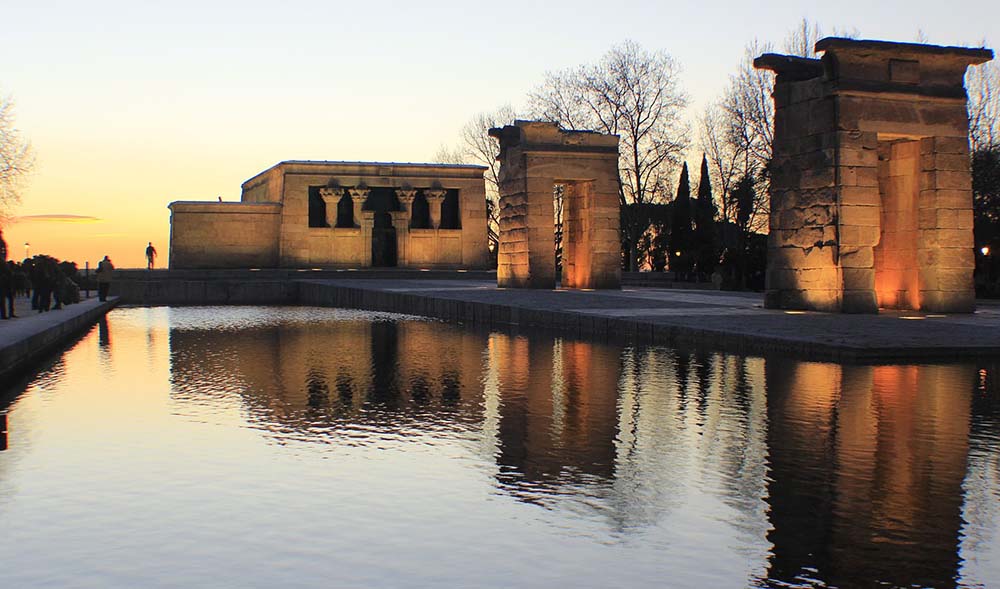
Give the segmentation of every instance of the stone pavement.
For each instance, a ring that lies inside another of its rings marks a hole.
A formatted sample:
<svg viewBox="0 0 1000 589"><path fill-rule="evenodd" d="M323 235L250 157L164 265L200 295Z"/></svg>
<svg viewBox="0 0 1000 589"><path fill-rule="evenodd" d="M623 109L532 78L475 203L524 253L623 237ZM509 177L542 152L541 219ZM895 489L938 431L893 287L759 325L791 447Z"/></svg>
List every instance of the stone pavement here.
<svg viewBox="0 0 1000 589"><path fill-rule="evenodd" d="M761 294L648 288L594 291L501 289L491 282L470 280L304 280L300 282L300 303L332 305L417 314L470 323L552 328L601 337L631 336L668 345L695 345L748 353L787 353L807 358L853 361L949 360L974 356L1000 357L1000 303L980 301L977 313L947 315L910 312L884 312L877 315L834 314L763 309Z"/></svg>
<svg viewBox="0 0 1000 589"><path fill-rule="evenodd" d="M95 295L76 304L66 305L62 309L41 313L30 310L30 300L21 297L15 301L16 319L0 320L0 377L6 379L12 374L28 367L34 362L64 344L76 334L91 325L117 304L117 298L113 297L107 302L101 303Z"/></svg>

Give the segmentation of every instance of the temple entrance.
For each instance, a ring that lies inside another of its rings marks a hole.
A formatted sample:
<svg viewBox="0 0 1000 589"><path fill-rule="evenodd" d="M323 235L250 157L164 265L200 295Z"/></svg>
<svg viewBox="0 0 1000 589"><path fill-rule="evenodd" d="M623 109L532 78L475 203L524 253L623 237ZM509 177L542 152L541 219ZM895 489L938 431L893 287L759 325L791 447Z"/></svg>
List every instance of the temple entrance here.
<svg viewBox="0 0 1000 589"><path fill-rule="evenodd" d="M880 140L878 144L878 178L881 208L880 215L880 239L874 250L875 288L879 308L913 310L920 309L918 253L918 245L920 241L919 206L921 159L920 141L902 140L888 141Z"/></svg>
<svg viewBox="0 0 1000 589"><path fill-rule="evenodd" d="M385 211L375 213L372 234L372 267L395 267L397 263L397 241L396 230L393 225L391 215Z"/></svg>
<svg viewBox="0 0 1000 589"><path fill-rule="evenodd" d="M393 223L392 212L401 210L400 204L393 188L383 187L374 187L369 190L364 206L364 210L372 212L371 247L371 267L396 267L398 262L397 237L395 227Z"/></svg>

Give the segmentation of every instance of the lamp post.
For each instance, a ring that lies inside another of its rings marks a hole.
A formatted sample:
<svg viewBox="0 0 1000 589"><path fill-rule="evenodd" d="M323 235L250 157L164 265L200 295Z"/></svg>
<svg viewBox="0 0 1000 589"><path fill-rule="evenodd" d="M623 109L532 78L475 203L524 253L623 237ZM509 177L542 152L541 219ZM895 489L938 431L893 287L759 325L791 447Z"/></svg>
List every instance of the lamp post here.
<svg viewBox="0 0 1000 589"><path fill-rule="evenodd" d="M980 252L982 254L986 272L986 276L987 290L989 291L990 287L992 284L992 265L990 257L991 249L989 245L985 245L981 247Z"/></svg>

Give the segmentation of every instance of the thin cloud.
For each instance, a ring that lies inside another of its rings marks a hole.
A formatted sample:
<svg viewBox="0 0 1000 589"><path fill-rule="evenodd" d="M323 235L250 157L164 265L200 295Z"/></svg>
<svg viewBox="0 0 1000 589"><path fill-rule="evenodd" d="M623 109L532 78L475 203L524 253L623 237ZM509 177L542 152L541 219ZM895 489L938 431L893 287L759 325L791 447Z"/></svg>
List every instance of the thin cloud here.
<svg viewBox="0 0 1000 589"><path fill-rule="evenodd" d="M92 216L65 214L43 214L39 215L26 215L13 218L15 222L34 222L57 223L93 223L102 221L102 219Z"/></svg>

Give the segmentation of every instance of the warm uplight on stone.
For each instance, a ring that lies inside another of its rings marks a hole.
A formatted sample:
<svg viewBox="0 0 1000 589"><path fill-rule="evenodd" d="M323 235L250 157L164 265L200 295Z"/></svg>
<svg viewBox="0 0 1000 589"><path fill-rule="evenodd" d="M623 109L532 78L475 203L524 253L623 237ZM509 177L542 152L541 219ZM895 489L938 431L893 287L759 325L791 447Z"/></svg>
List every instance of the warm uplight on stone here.
<svg viewBox="0 0 1000 589"><path fill-rule="evenodd" d="M498 285L502 287L555 288L553 186L564 185L563 252L562 286L570 288L620 288L621 273L620 264L618 159L618 137L586 131L563 131L555 123L516 121L514 125L491 129L490 134L500 140L500 226L498 260Z"/></svg>
<svg viewBox="0 0 1000 589"><path fill-rule="evenodd" d="M766 54L755 60L755 67L776 71L774 133L766 307L845 312L876 312L880 308L957 312L974 310L972 207L966 99L963 83L966 67L992 59L991 50L829 38L816 43L823 59Z"/></svg>

